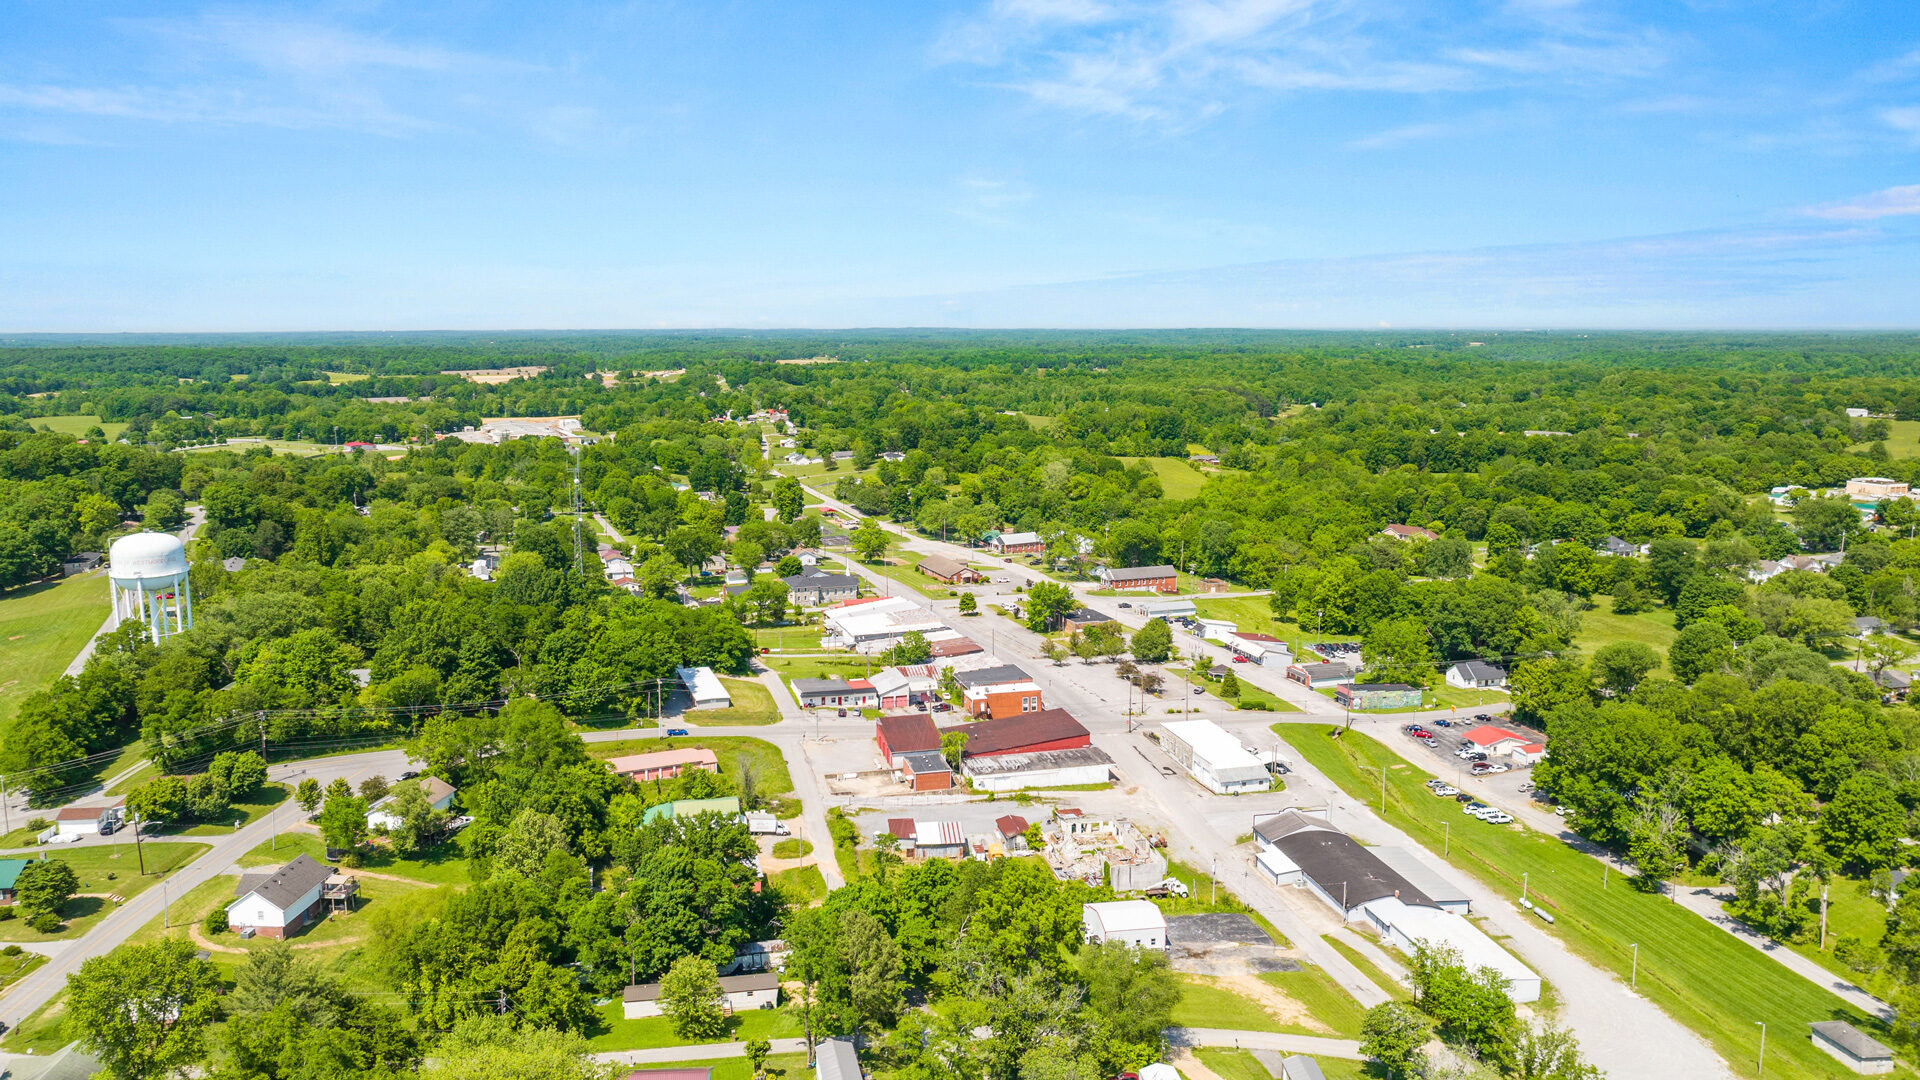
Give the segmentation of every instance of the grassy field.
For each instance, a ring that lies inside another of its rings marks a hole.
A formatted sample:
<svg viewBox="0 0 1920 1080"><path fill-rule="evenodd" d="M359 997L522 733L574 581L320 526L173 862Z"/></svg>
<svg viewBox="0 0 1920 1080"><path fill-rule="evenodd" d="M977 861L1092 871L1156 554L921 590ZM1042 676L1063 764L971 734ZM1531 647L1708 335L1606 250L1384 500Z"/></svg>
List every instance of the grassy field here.
<svg viewBox="0 0 1920 1080"><path fill-rule="evenodd" d="M1250 633L1262 633L1281 638L1291 646L1297 646L1305 639L1297 623L1275 619L1266 597L1196 598L1194 603L1200 618L1221 619L1235 622L1237 630Z"/></svg>
<svg viewBox="0 0 1920 1080"><path fill-rule="evenodd" d="M467 863L468 834L463 832L448 842L410 857L397 856L384 846L375 846L361 855L361 869L402 877L427 885L465 885L471 881ZM305 832L287 832L257 846L238 860L240 867L254 867L283 864L302 854L324 862L325 846L316 834Z"/></svg>
<svg viewBox="0 0 1920 1080"><path fill-rule="evenodd" d="M679 748L709 748L716 753L722 774L737 778L743 761L754 769L756 789L764 797L791 795L793 785L787 764L778 747L761 739L738 736L701 737L696 734L685 738L639 739L587 744L588 756L600 760L631 754Z"/></svg>
<svg viewBox="0 0 1920 1080"><path fill-rule="evenodd" d="M255 446L264 445L273 452L287 454L291 456L317 456L323 454L345 452L338 447L309 441L253 438L232 439L226 443L181 448L182 452L190 453L220 451L243 453Z"/></svg>
<svg viewBox="0 0 1920 1080"><path fill-rule="evenodd" d="M365 380L371 376L363 373L351 373L331 371L324 371L329 385L338 385Z"/></svg>
<svg viewBox="0 0 1920 1080"><path fill-rule="evenodd" d="M1855 937L1870 945L1878 944L1885 932L1886 906L1868 893L1868 883L1861 879L1836 874L1830 881L1827 948L1823 953L1816 941L1787 946L1795 951L1885 1000L1890 1000L1901 988L1898 979L1886 968L1867 974L1855 972L1834 958L1834 946L1841 936Z"/></svg>
<svg viewBox="0 0 1920 1080"><path fill-rule="evenodd" d="M885 665L877 664L871 657L863 656L791 657L770 656L762 658L762 662L789 682L796 678L864 678Z"/></svg>
<svg viewBox="0 0 1920 1080"><path fill-rule="evenodd" d="M1297 706L1243 680L1239 682L1240 694L1237 700L1241 705L1254 706L1264 705L1267 710L1277 712L1301 712ZM1195 708L1203 710L1218 709L1218 702L1227 700L1219 697L1218 688L1223 680L1215 680L1202 673L1197 674L1184 667L1168 667L1168 671L1178 677L1208 690L1207 699L1195 698ZM1185 693L1175 686L1165 690L1162 695L1171 703L1185 698Z"/></svg>
<svg viewBox="0 0 1920 1080"><path fill-rule="evenodd" d="M71 435L82 438L89 427L99 426L109 440L117 439L129 426L124 422L103 422L97 414L71 414L66 415L29 418L28 423L37 430L43 428L56 433Z"/></svg>
<svg viewBox="0 0 1920 1080"><path fill-rule="evenodd" d="M860 568L890 579L894 586L877 588L870 582L863 581L863 593L898 596L904 595L911 599L927 596L946 596L949 590L946 585L920 572L916 567L921 555L892 553L878 563L855 559ZM835 566L832 572L840 572L843 568Z"/></svg>
<svg viewBox="0 0 1920 1080"><path fill-rule="evenodd" d="M1281 1033L1283 1026L1275 1017L1253 1000L1207 976L1180 974L1182 996L1172 1013L1172 1021L1175 1026L1217 1028Z"/></svg>
<svg viewBox="0 0 1920 1080"><path fill-rule="evenodd" d="M672 1029L672 1021L666 1017L652 1017L634 1020L624 1019L622 1002L615 1000L600 1008L598 1022L586 1032L595 1051L633 1050L690 1045L694 1042L677 1036ZM755 1009L737 1013L728 1018L729 1034L721 1041L743 1041L756 1038L773 1039L800 1037L802 1033L798 1018L783 1010Z"/></svg>
<svg viewBox="0 0 1920 1080"><path fill-rule="evenodd" d="M1883 442L1890 458L1903 459L1920 456L1920 421L1910 420L1894 420L1890 422L1891 435ZM35 419L34 424L41 422Z"/></svg>
<svg viewBox="0 0 1920 1080"><path fill-rule="evenodd" d="M1396 1000L1410 1000L1412 995L1406 987L1389 976L1372 961L1356 949L1331 935L1322 935L1323 939L1337 952L1362 972L1371 981Z"/></svg>
<svg viewBox="0 0 1920 1080"><path fill-rule="evenodd" d="M1183 458L1163 457L1144 458L1132 457L1120 457L1121 461L1129 466L1139 461L1145 461L1160 480L1165 497L1169 499L1189 499L1198 494L1206 479L1205 475Z"/></svg>
<svg viewBox="0 0 1920 1080"><path fill-rule="evenodd" d="M287 801L292 791L284 784L270 783L248 796L233 801L231 813L227 819L217 823L205 823L168 831L167 835L204 836L223 836L238 831L233 822L238 820L241 828L252 823Z"/></svg>
<svg viewBox="0 0 1920 1080"><path fill-rule="evenodd" d="M1664 667L1664 655L1676 636L1673 610L1661 609L1628 616L1613 614L1611 597L1595 596L1595 608L1582 614L1582 629L1573 644L1589 656L1600 647L1618 641L1638 641L1652 646L1662 654Z"/></svg>
<svg viewBox="0 0 1920 1080"><path fill-rule="evenodd" d="M778 627L758 627L750 630L756 648L765 648L780 651L817 651L820 647L820 639L824 629L817 624Z"/></svg>
<svg viewBox="0 0 1920 1080"><path fill-rule="evenodd" d="M48 685L66 669L110 614L109 590L104 572L95 572L53 583L22 586L0 596L0 644L4 644L5 665L0 674L0 723L12 719L24 697Z"/></svg>
<svg viewBox="0 0 1920 1080"><path fill-rule="evenodd" d="M649 1070L687 1068L710 1069L710 1080L753 1080L752 1069L746 1057L707 1059L659 1064L650 1063L642 1067ZM808 1067L805 1053L771 1054L766 1060L766 1076L774 1080L809 1080L814 1074L814 1070Z"/></svg>
<svg viewBox="0 0 1920 1080"><path fill-rule="evenodd" d="M733 701L732 708L692 710L684 714L684 719L693 724L704 726L750 726L776 723L780 716L770 690L756 681L722 677L721 680Z"/></svg>
<svg viewBox="0 0 1920 1080"><path fill-rule="evenodd" d="M1248 1050L1219 1048L1197 1048L1193 1054L1201 1063L1223 1080L1270 1080L1270 1073ZM1342 1059L1314 1058L1327 1080L1359 1080L1385 1076L1384 1071L1371 1064Z"/></svg>
<svg viewBox="0 0 1920 1080"><path fill-rule="evenodd" d="M828 891L823 875L817 866L808 865L773 873L770 877L773 887L787 897L789 903L796 906L805 906L826 898Z"/></svg>
<svg viewBox="0 0 1920 1080"><path fill-rule="evenodd" d="M200 856L210 848L206 844L145 842L143 846L147 874L140 874L140 859L130 839L126 844L47 852L45 858L70 864L80 881L79 893L64 906L62 929L52 934L40 934L18 918L0 922L0 941L31 943L82 936L115 908L110 895L130 898L160 884L166 874Z"/></svg>
<svg viewBox="0 0 1920 1080"><path fill-rule="evenodd" d="M1517 895L1523 871L1528 875L1531 899L1557 918L1550 930L1580 956L1626 980L1632 956L1629 944L1639 943L1639 991L1683 1024L1707 1038L1738 1075L1755 1075L1756 1023L1764 1021L1774 1032L1800 1032L1813 1020L1844 1019L1886 1041L1886 1027L1739 940L1661 896L1636 891L1619 879L1604 889L1600 863L1555 839L1523 828L1466 825L1452 839L1448 861L1500 891ZM1406 764L1383 745L1355 732L1332 741L1318 725L1280 725L1273 730L1355 799L1372 800L1379 789L1376 775L1359 766L1386 766L1389 778L1387 820L1430 848L1441 845L1440 820L1465 821L1421 787L1430 774ZM1776 1075L1842 1077L1850 1074L1809 1042L1796 1038L1779 1038L1768 1045Z"/></svg>

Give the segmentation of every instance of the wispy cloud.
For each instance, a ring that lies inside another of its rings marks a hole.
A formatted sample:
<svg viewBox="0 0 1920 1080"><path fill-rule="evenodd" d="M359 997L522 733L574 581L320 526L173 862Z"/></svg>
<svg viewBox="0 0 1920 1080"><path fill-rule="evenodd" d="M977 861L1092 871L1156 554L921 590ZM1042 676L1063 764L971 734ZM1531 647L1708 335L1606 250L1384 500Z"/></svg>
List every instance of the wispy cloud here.
<svg viewBox="0 0 1920 1080"><path fill-rule="evenodd" d="M1809 208L1805 212L1808 216L1839 221L1863 221L1898 216L1920 215L1920 184L1891 187L1850 200Z"/></svg>
<svg viewBox="0 0 1920 1080"><path fill-rule="evenodd" d="M1367 150L1389 148L1409 143L1444 137L1453 133L1455 129L1452 125L1444 123L1424 123L1400 126L1352 140L1347 144L1350 148Z"/></svg>
<svg viewBox="0 0 1920 1080"><path fill-rule="evenodd" d="M1401 10L1337 0L998 0L950 28L933 50L935 59L1001 70L997 84L1021 91L1037 103L1070 111L1179 126L1216 114L1246 95L1352 91L1413 95L1525 83L1569 86L1641 78L1665 65L1672 48L1663 36L1646 29L1598 25L1572 0L1526 0L1499 6L1478 20L1436 7Z"/></svg>

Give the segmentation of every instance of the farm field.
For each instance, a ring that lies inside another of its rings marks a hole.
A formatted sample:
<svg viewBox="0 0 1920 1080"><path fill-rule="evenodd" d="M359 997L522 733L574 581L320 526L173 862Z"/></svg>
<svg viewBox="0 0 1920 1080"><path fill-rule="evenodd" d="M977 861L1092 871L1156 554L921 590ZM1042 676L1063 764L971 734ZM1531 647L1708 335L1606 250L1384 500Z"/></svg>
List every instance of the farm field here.
<svg viewBox="0 0 1920 1080"><path fill-rule="evenodd" d="M1189 499L1198 494L1208 477L1184 459L1169 457L1140 458L1136 457L1120 457L1121 461L1130 466L1136 462L1145 461L1160 480L1164 496L1169 499Z"/></svg>
<svg viewBox="0 0 1920 1080"><path fill-rule="evenodd" d="M42 427L54 432L81 438L90 427L99 426L109 440L117 439L130 426L125 422L103 422L99 416L94 414L70 414L64 415L28 418L28 423L37 429Z"/></svg>
<svg viewBox="0 0 1920 1080"><path fill-rule="evenodd" d="M7 660L0 670L0 723L12 719L22 700L61 675L111 613L106 572L97 571L56 582L23 586L0 596L0 649Z"/></svg>
<svg viewBox="0 0 1920 1080"><path fill-rule="evenodd" d="M1590 962L1626 979L1633 956L1629 944L1639 943L1638 990L1680 1022L1709 1040L1738 1076L1756 1076L1755 1023L1763 1021L1774 1031L1802 1031L1811 1020L1844 1019L1886 1041L1886 1027L1741 941L1662 896L1636 891L1618 878L1605 888L1599 862L1552 837L1520 828L1485 825L1453 831L1448 861L1498 890L1517 893L1524 872L1532 900L1557 918L1550 931ZM1421 784L1432 775L1409 765L1380 743L1355 731L1331 741L1319 725L1276 725L1273 731L1356 800L1377 800L1379 780L1362 767L1385 767L1390 780L1386 820L1432 849L1443 839L1430 795ZM1808 1041L1782 1038L1769 1043L1769 1074L1836 1078L1851 1075Z"/></svg>

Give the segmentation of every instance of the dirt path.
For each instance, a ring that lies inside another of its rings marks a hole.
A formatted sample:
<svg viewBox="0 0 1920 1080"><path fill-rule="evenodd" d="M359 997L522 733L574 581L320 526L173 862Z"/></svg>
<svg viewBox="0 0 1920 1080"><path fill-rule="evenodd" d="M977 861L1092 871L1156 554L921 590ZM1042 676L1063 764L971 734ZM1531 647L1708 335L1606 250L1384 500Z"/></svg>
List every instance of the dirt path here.
<svg viewBox="0 0 1920 1080"><path fill-rule="evenodd" d="M1222 1080L1222 1078L1201 1062L1191 1050L1181 1047L1171 1055L1169 1062L1188 1080Z"/></svg>
<svg viewBox="0 0 1920 1080"><path fill-rule="evenodd" d="M1231 975L1217 977L1217 983L1253 1001L1277 1021L1283 1024L1300 1026L1330 1034L1335 1032L1315 1017L1302 1003L1255 975Z"/></svg>
<svg viewBox="0 0 1920 1080"><path fill-rule="evenodd" d="M197 923L188 924L189 938L198 946L210 951L231 954L248 954L251 950L240 947L216 944L208 940ZM314 942L293 942L290 947L297 950L307 950L357 944L364 939L358 935L326 941Z"/></svg>

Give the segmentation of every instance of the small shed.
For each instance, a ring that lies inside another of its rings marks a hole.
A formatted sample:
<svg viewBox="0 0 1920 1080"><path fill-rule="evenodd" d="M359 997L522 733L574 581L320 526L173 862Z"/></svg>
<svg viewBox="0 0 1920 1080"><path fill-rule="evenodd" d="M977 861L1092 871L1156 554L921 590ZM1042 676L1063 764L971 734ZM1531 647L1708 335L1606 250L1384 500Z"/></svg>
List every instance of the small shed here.
<svg viewBox="0 0 1920 1080"><path fill-rule="evenodd" d="M1842 1021L1825 1021L1811 1023L1811 1042L1853 1071L1862 1074L1879 1074L1892 1072L1895 1066L1892 1050L1849 1023Z"/></svg>
<svg viewBox="0 0 1920 1080"><path fill-rule="evenodd" d="M820 1044L816 1050L815 1080L862 1080L862 1072L854 1042L848 1039L830 1039Z"/></svg>
<svg viewBox="0 0 1920 1080"><path fill-rule="evenodd" d="M1314 1059L1303 1055L1293 1055L1282 1060L1281 1080L1326 1080L1324 1074Z"/></svg>

